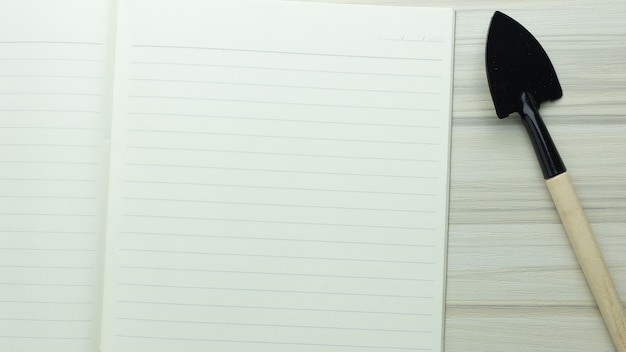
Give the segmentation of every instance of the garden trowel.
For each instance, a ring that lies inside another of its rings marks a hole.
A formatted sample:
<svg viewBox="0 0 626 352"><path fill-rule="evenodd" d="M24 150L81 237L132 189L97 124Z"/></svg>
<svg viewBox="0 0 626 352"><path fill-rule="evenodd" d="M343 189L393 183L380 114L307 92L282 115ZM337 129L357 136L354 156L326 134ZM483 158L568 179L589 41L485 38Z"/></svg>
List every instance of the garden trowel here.
<svg viewBox="0 0 626 352"><path fill-rule="evenodd" d="M513 19L500 12L495 12L491 20L486 47L486 61L487 77L497 116L502 119L513 113L519 113L534 146L546 183L573 249L618 352L626 352L626 319L623 306L619 298L585 214L580 204L563 162L539 113L540 103L562 97L562 90L553 67L545 51L531 33Z"/></svg>

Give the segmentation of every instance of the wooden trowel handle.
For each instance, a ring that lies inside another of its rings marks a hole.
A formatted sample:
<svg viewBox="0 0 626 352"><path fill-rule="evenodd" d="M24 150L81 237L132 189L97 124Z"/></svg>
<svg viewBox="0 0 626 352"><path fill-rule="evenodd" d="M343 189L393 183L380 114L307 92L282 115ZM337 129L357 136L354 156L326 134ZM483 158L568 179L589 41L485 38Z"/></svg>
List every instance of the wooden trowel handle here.
<svg viewBox="0 0 626 352"><path fill-rule="evenodd" d="M579 263L601 313L607 328L618 352L626 352L626 319L623 307L615 288L597 243L568 174L565 172L546 180L546 183Z"/></svg>

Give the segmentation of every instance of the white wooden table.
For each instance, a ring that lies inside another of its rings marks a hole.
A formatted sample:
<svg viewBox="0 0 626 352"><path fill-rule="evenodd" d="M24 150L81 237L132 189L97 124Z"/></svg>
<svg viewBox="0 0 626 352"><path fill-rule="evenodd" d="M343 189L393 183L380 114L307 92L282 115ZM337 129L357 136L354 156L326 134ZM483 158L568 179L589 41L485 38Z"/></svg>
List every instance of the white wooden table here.
<svg viewBox="0 0 626 352"><path fill-rule="evenodd" d="M570 173L622 300L626 300L626 1L497 1L355 0L342 2L451 7L456 8L456 29L450 206L445 350L449 352L488 351L615 351L551 202L532 148L522 124L515 115L501 121L496 117L489 93L484 68L485 41L490 19L494 10L499 10L515 18L534 34L547 51L557 71L565 96L556 102L544 104L541 111Z"/></svg>

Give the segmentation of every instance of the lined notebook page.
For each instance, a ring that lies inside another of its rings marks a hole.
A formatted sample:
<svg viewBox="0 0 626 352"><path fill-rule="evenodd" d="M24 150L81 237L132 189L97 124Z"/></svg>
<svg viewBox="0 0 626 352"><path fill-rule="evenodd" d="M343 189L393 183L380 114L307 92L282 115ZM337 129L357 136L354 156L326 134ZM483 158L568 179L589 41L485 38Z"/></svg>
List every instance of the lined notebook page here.
<svg viewBox="0 0 626 352"><path fill-rule="evenodd" d="M451 10L276 2L137 1L120 3L116 75L105 306L104 351L440 351L442 337L453 20Z"/></svg>
<svg viewBox="0 0 626 352"><path fill-rule="evenodd" d="M49 1L4 1L0 13L0 351L96 351L99 327L100 285L101 273L99 248L103 233L108 147L103 141L108 130L105 93L107 47L106 42L109 18L107 1Z"/></svg>

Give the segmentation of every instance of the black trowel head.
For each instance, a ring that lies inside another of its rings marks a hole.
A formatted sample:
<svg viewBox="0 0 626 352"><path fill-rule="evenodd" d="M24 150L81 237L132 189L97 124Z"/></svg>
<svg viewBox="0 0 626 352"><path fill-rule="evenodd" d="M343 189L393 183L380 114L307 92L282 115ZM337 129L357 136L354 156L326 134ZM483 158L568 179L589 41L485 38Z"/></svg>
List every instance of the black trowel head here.
<svg viewBox="0 0 626 352"><path fill-rule="evenodd" d="M525 93L533 98L537 105L544 101L559 99L562 95L562 90L552 64L546 53L539 43L528 30L508 16L500 12L495 12L492 18L489 30L486 47L486 66L488 83L498 117L503 118L514 112L521 112L521 96Z"/></svg>

